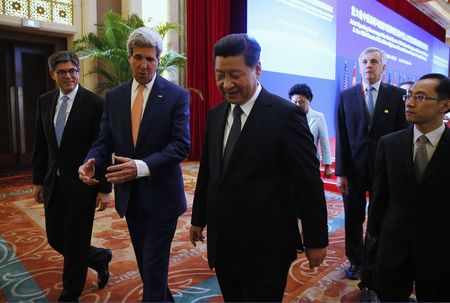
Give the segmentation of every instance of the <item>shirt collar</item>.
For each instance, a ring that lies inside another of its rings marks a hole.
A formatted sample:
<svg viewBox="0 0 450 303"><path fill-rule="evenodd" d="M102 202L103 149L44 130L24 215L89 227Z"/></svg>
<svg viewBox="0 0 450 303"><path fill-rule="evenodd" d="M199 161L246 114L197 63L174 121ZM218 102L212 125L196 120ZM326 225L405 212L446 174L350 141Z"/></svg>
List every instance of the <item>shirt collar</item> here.
<svg viewBox="0 0 450 303"><path fill-rule="evenodd" d="M426 136L434 148L438 143L441 137L445 130L445 126L443 123L441 126L434 130L426 134L421 133L417 128L415 124L413 130L413 142L414 144L421 135L426 135Z"/></svg>
<svg viewBox="0 0 450 303"><path fill-rule="evenodd" d="M256 90L252 97L247 101L243 104L240 105L241 108L245 115L248 117L252 108L262 89L262 87L258 81L257 84ZM235 104L231 104L231 108L230 109L232 113L235 106Z"/></svg>
<svg viewBox="0 0 450 303"><path fill-rule="evenodd" d="M378 93L381 83L381 79L379 80L375 83L372 85L370 85L370 84L363 81L362 83L363 85L364 90L366 90L368 86L372 86Z"/></svg>
<svg viewBox="0 0 450 303"><path fill-rule="evenodd" d="M69 97L69 98L68 102L73 101L74 101L75 98L78 90L79 88L79 84L77 84L77 86L68 94L65 96ZM62 97L64 96L63 92L60 89L58 102L60 102Z"/></svg>
<svg viewBox="0 0 450 303"><path fill-rule="evenodd" d="M154 75L154 76L151 81L145 84L145 85L150 92L154 84L156 77L156 71ZM140 84L137 80L133 78L132 86L132 90L133 92L137 92L138 87Z"/></svg>

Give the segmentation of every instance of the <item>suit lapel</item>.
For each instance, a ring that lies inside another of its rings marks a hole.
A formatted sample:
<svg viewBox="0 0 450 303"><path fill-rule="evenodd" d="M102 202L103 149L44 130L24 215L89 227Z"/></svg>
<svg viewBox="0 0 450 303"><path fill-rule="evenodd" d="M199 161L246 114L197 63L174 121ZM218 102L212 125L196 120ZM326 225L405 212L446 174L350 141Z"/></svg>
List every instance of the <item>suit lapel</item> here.
<svg viewBox="0 0 450 303"><path fill-rule="evenodd" d="M404 132L404 134L401 138L399 145L401 149L404 153L404 163L406 172L406 176L408 179L408 184L416 184L416 178L413 163L413 151L414 147L413 142L413 130L414 129L410 128L408 130Z"/></svg>
<svg viewBox="0 0 450 303"><path fill-rule="evenodd" d="M223 167L223 158L222 156L224 147L223 144L224 136L224 132L229 111L230 107L230 103L228 101L224 100L218 109L217 113L217 117L210 117L213 119L217 119L218 123L212 123L211 125L216 127L210 131L212 134L218 134L209 139L212 140L211 145L213 148L212 152L214 159L214 163L217 163L218 169L223 175L222 171Z"/></svg>
<svg viewBox="0 0 450 303"><path fill-rule="evenodd" d="M448 167L448 163L450 160L449 156L450 154L450 130L446 127L438 144L435 151L426 168L424 172L421 181L422 184L424 182L435 174L437 170L441 170L445 167Z"/></svg>
<svg viewBox="0 0 450 303"><path fill-rule="evenodd" d="M134 147L132 136L131 123L131 97L132 83L131 79L127 84L123 86L118 96L118 112L123 113L129 113L121 116L123 122L121 126L124 130L125 141L128 142L129 146Z"/></svg>
<svg viewBox="0 0 450 303"><path fill-rule="evenodd" d="M272 105L269 95L266 90L262 88L261 92L256 100L250 113L245 123L238 140L231 155L230 160L228 165L223 173L224 177L226 174L234 164L241 154L245 152L245 150L248 146L251 141L251 139L255 137L256 133L261 130L261 126L269 114L270 112L270 108Z"/></svg>
<svg viewBox="0 0 450 303"><path fill-rule="evenodd" d="M49 107L49 114L47 120L47 126L49 127L49 131L52 135L51 138L51 144L56 147L58 146L57 140L56 138L55 127L53 122L55 114L56 108L57 103L59 95L59 90L56 90L55 94L54 95L51 100Z"/></svg>
<svg viewBox="0 0 450 303"><path fill-rule="evenodd" d="M163 103L166 97L164 92L166 85L161 80L159 75L156 75L156 78L146 104L139 131L136 145L136 149L138 149L151 125L153 120L153 116L158 112L158 110ZM131 125L131 117L130 121L129 125ZM131 134L131 127L130 132Z"/></svg>
<svg viewBox="0 0 450 303"><path fill-rule="evenodd" d="M74 128L76 129L77 125L77 120L83 111L87 104L87 100L85 98L85 93L84 89L80 85L74 100L66 123L64 127L64 131L61 139L61 143L60 146L62 146L65 140L65 137L69 134L71 129Z"/></svg>
<svg viewBox="0 0 450 303"><path fill-rule="evenodd" d="M379 89L376 102L373 119L376 122L381 114L381 113L386 107L386 103L388 102L389 92L389 87L382 84L381 82Z"/></svg>

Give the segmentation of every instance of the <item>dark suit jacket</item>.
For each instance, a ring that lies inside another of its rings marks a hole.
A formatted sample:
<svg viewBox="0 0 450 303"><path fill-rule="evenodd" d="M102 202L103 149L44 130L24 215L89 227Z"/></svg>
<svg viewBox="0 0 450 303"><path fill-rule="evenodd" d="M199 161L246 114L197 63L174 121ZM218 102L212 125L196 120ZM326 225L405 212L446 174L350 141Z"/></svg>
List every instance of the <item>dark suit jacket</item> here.
<svg viewBox="0 0 450 303"><path fill-rule="evenodd" d="M443 235L448 231L448 218L450 211L449 181L450 161L450 129L446 128L431 159L428 164L419 184L416 180L413 164L413 132L411 128L385 136L381 138L376 157L376 170L373 189L373 198L369 208L368 233L379 238L379 265L395 269L400 264L414 260L423 265L425 271L430 271L428 276L448 281L448 273L450 269L450 263L445 261L448 257L448 241L443 239Z"/></svg>
<svg viewBox="0 0 450 303"><path fill-rule="evenodd" d="M209 111L200 167L193 205L192 225L208 228L208 259L210 267L214 267L218 250L225 254L236 255L236 264L245 267L260 264L289 263L296 258L297 212L301 212L304 229L304 241L306 247L321 248L328 244L327 223L327 214L323 188L316 151L308 126L305 113L297 106L277 96L271 94L263 88L252 109L231 156L227 169L222 172L222 156L224 128L230 105L226 100ZM292 200L291 189L295 191L295 201Z"/></svg>
<svg viewBox="0 0 450 303"><path fill-rule="evenodd" d="M337 106L336 149L336 163L335 172L337 176L345 176L352 182L356 182L361 186L370 187L373 178L375 153L379 138L384 135L407 127L407 124L404 111L405 106L401 96L405 94L405 90L381 82L374 113L372 126L369 128L362 91L361 83L340 93Z"/></svg>
<svg viewBox="0 0 450 303"><path fill-rule="evenodd" d="M105 108L102 120L100 135L85 159L96 158L96 168L104 168L112 153L116 155L144 161L150 169L150 176L119 184L114 186L117 211L122 218L125 214L132 192L132 187L135 186L134 191L144 210L149 217L161 220L167 220L176 218L187 209L181 169L179 163L185 159L188 153L190 141L189 122L189 96L187 91L157 75L146 105L139 132L136 147L133 146L131 126L131 80L115 88L107 93Z"/></svg>
<svg viewBox="0 0 450 303"><path fill-rule="evenodd" d="M111 185L104 180L97 186L89 186L80 181L78 175L78 167L84 163L85 157L98 134L103 106L103 100L95 94L85 89L80 85L65 126L59 148L57 143L53 121L57 102L59 95L59 89L49 92L39 97L35 129L35 142L33 156L33 184L44 186L44 204L48 207L54 187L57 169L64 186L64 190L67 194L67 199L73 207L75 212L84 213L84 206L95 207L95 198L98 191L106 193L111 192ZM88 198L90 202L82 203L80 202Z"/></svg>

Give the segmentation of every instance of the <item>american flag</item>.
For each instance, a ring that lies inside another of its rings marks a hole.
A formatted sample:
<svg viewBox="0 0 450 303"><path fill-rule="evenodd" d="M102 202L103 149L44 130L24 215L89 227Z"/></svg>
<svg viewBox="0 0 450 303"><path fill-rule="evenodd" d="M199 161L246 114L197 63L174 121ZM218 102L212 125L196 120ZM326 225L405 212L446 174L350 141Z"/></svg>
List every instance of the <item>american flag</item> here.
<svg viewBox="0 0 450 303"><path fill-rule="evenodd" d="M355 61L353 68L352 86L358 85L357 84L357 76L356 67L356 63Z"/></svg>
<svg viewBox="0 0 450 303"><path fill-rule="evenodd" d="M348 88L349 88L348 70L347 67L347 60L345 60L344 67L344 73L343 86L343 90L347 89Z"/></svg>

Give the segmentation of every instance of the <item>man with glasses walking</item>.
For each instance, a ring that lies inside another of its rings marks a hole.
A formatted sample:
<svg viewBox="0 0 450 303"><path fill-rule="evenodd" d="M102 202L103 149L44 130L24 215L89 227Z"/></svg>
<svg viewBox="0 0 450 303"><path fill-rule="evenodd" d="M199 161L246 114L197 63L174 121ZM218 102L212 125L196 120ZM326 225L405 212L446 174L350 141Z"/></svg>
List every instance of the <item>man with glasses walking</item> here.
<svg viewBox="0 0 450 303"><path fill-rule="evenodd" d="M98 273L98 289L104 288L109 278L108 266L112 256L111 250L95 247L90 245L95 208L102 212L108 205L111 186L104 178L105 172L96 171L100 182L97 186L88 186L78 179L78 168L82 163L92 143L97 138L103 107L103 101L100 97L79 85L79 60L75 53L60 51L51 55L48 60L50 73L58 88L39 97L36 120L34 149L33 154L33 170L34 196L37 203L44 203L46 230L49 245L64 256L63 275L63 289L58 300L65 302L77 302L85 283L88 267L92 268Z"/></svg>
<svg viewBox="0 0 450 303"><path fill-rule="evenodd" d="M406 108L406 119L415 126L380 138L376 156L376 166L372 199L369 209L367 237L378 241L377 261L373 279L375 289L381 301L394 302L408 302L414 286L418 302L450 302L450 289L448 285L450 266L448 259L448 246L445 234L448 228L448 216L450 212L450 200L448 194L450 163L450 129L443 124L444 115L450 111L450 78L440 74L427 74L414 84L404 97Z"/></svg>

